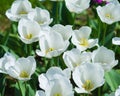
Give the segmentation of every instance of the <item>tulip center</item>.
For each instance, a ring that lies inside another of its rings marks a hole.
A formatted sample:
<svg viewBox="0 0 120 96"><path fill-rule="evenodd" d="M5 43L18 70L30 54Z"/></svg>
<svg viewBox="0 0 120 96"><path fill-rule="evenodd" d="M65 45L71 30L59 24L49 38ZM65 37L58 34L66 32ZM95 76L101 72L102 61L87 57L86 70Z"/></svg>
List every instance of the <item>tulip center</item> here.
<svg viewBox="0 0 120 96"><path fill-rule="evenodd" d="M51 48L47 49L45 53L47 54L49 52L53 51L54 49L55 48Z"/></svg>
<svg viewBox="0 0 120 96"><path fill-rule="evenodd" d="M21 9L20 11L19 9L19 13L17 13L23 15L21 14L25 15L23 14L28 14L27 10L26 12L25 9Z"/></svg>
<svg viewBox="0 0 120 96"><path fill-rule="evenodd" d="M56 93L52 96L63 96L59 93Z"/></svg>
<svg viewBox="0 0 120 96"><path fill-rule="evenodd" d="M85 90L90 91L94 86L92 82L90 81L92 80L86 80L84 84L82 86Z"/></svg>
<svg viewBox="0 0 120 96"><path fill-rule="evenodd" d="M105 14L105 17L109 19L113 19L114 18L110 15L112 14Z"/></svg>
<svg viewBox="0 0 120 96"><path fill-rule="evenodd" d="M31 39L33 35L31 34L27 34L26 38L29 39Z"/></svg>
<svg viewBox="0 0 120 96"><path fill-rule="evenodd" d="M88 46L89 44L87 39L83 38L80 40L80 45L84 46Z"/></svg>
<svg viewBox="0 0 120 96"><path fill-rule="evenodd" d="M22 78L28 78L29 76L29 75L26 71L22 71L19 76Z"/></svg>

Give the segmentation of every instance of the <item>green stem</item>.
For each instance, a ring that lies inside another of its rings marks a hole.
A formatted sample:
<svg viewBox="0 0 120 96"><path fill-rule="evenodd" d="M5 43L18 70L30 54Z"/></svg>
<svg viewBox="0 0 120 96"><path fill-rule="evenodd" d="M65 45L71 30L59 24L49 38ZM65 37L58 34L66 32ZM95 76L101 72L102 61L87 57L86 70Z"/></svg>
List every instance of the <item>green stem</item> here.
<svg viewBox="0 0 120 96"><path fill-rule="evenodd" d="M74 30L75 28L75 23L77 15L76 13L73 13L74 17L73 28Z"/></svg>
<svg viewBox="0 0 120 96"><path fill-rule="evenodd" d="M103 39L103 45L105 45L105 40L107 28L107 24L104 24L104 28Z"/></svg>
<svg viewBox="0 0 120 96"><path fill-rule="evenodd" d="M21 89L19 81L17 79L17 83L20 91L21 96L23 96L22 93L22 89Z"/></svg>
<svg viewBox="0 0 120 96"><path fill-rule="evenodd" d="M27 82L23 82L25 83L25 96L28 96L27 84Z"/></svg>
<svg viewBox="0 0 120 96"><path fill-rule="evenodd" d="M2 90L1 96L5 96L4 92L5 94L5 85L6 77L3 75L4 76L3 81L3 86L4 86Z"/></svg>
<svg viewBox="0 0 120 96"><path fill-rule="evenodd" d="M63 5L61 1L57 1L56 4L57 2L56 9L56 14L55 19L56 17L55 24L59 24L62 18L61 15L62 15L61 11L62 13L62 5Z"/></svg>
<svg viewBox="0 0 120 96"><path fill-rule="evenodd" d="M101 96L101 88L98 88L98 96Z"/></svg>
<svg viewBox="0 0 120 96"><path fill-rule="evenodd" d="M100 45L100 39L101 41L100 37L101 39L100 35L101 37L101 21L98 19L99 24L98 29L98 37L99 43Z"/></svg>

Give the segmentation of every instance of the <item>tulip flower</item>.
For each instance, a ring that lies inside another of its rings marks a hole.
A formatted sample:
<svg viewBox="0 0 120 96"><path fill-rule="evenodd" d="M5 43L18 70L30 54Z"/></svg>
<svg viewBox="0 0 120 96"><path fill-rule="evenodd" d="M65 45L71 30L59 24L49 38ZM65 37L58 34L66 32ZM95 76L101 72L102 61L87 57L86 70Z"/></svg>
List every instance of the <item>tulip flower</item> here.
<svg viewBox="0 0 120 96"><path fill-rule="evenodd" d="M47 74L43 74L39 75L39 79L40 87L41 89L42 87L43 91L39 90L38 92L37 90L36 96L41 96L42 93L43 95L44 96L75 96L73 95L74 93L72 87L72 85L67 77L66 73L59 68L57 67L52 67L45 73Z"/></svg>
<svg viewBox="0 0 120 96"><path fill-rule="evenodd" d="M89 8L90 4L90 0L65 0L66 6L70 12L77 13L78 14L82 12L88 8Z"/></svg>
<svg viewBox="0 0 120 96"><path fill-rule="evenodd" d="M15 63L14 66L10 66L7 71L8 74L12 77L19 80L26 81L31 79L31 75L35 72L36 68L36 62L33 56L28 56L30 57L24 58L25 57L20 58L13 63Z"/></svg>
<svg viewBox="0 0 120 96"><path fill-rule="evenodd" d="M106 48L107 47L102 46L97 49L98 50L93 51L92 56L92 61L93 63L97 63L101 65L105 71L109 71L115 66L118 64L118 60L115 60L115 55L114 51L111 50Z"/></svg>
<svg viewBox="0 0 120 96"><path fill-rule="evenodd" d="M45 9L43 9L36 7L33 11L28 14L28 18L31 20L35 21L39 23L39 25L43 26L48 25L52 22L53 19L50 19L50 15L48 11Z"/></svg>
<svg viewBox="0 0 120 96"><path fill-rule="evenodd" d="M6 15L10 20L14 21L18 21L22 18L26 18L28 13L32 11L33 10L31 4L28 0L15 0L12 5L11 8L6 11Z"/></svg>
<svg viewBox="0 0 120 96"><path fill-rule="evenodd" d="M110 24L120 21L120 14L119 16L120 12L120 9L119 11L120 7L120 4L115 5L114 3L109 3L104 6L103 7L99 6L97 7L97 11L99 18L100 16L101 21L107 24Z"/></svg>
<svg viewBox="0 0 120 96"><path fill-rule="evenodd" d="M7 69L10 67L8 66L13 66L16 59L15 58L11 53L5 53L3 57L1 58L0 59L0 73L8 74L7 71Z"/></svg>
<svg viewBox="0 0 120 96"><path fill-rule="evenodd" d="M86 62L90 62L91 60L91 53L89 52L80 52L80 50L78 49L74 49L76 48L73 49L69 51L64 52L63 57L64 63L65 61L66 66L72 70L74 70L78 65L79 67L82 63Z"/></svg>
<svg viewBox="0 0 120 96"><path fill-rule="evenodd" d="M60 24L55 24L51 29L51 31L53 31L57 32L61 34L64 40L69 40L72 35L73 32L72 27L73 26L69 25L64 26Z"/></svg>
<svg viewBox="0 0 120 96"><path fill-rule="evenodd" d="M81 27L79 30L75 30L72 36L72 43L81 51L83 51L89 48L91 48L97 45L98 43L98 39L89 39L91 31L91 28L87 26L85 26Z"/></svg>
<svg viewBox="0 0 120 96"><path fill-rule="evenodd" d="M72 74L73 78L73 79L75 83L77 86L76 88L75 86L75 91L78 93L92 93L90 92L96 89L96 88L102 86L104 83L104 71L100 65L96 64L89 63L85 63L80 66L76 67L74 71L73 72L73 76Z"/></svg>
<svg viewBox="0 0 120 96"><path fill-rule="evenodd" d="M112 43L115 45L120 45L120 37L116 37L112 38Z"/></svg>
<svg viewBox="0 0 120 96"><path fill-rule="evenodd" d="M55 57L60 55L66 50L69 45L69 41L67 40L64 41L64 40L61 34L57 32L48 32L40 36L39 40L40 50L36 50L37 55L44 57L50 58Z"/></svg>
<svg viewBox="0 0 120 96"><path fill-rule="evenodd" d="M30 44L39 40L39 37L41 32L41 28L37 22L29 20L30 19L22 19L19 21L18 28L18 32L20 36L20 38L24 43L29 44Z"/></svg>

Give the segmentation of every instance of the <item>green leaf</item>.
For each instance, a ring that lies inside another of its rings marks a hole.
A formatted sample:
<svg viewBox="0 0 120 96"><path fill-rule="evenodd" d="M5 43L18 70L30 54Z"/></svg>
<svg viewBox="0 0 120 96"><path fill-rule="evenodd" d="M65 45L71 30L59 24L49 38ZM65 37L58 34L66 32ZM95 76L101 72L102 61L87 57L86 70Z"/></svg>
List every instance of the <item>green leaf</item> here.
<svg viewBox="0 0 120 96"><path fill-rule="evenodd" d="M120 75L117 71L113 70L111 70L111 71L105 74L105 79L106 81L110 87L112 91L115 91L118 87L120 84Z"/></svg>

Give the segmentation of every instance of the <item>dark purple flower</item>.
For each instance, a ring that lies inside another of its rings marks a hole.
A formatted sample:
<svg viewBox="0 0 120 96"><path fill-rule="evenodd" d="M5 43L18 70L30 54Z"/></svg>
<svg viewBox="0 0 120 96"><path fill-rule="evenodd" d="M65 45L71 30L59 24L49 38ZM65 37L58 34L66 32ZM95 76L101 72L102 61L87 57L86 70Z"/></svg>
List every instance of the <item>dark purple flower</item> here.
<svg viewBox="0 0 120 96"><path fill-rule="evenodd" d="M99 4L100 4L104 1L102 0L92 0L95 2Z"/></svg>

